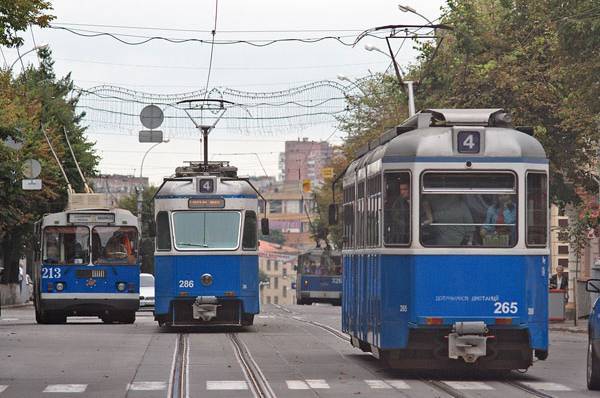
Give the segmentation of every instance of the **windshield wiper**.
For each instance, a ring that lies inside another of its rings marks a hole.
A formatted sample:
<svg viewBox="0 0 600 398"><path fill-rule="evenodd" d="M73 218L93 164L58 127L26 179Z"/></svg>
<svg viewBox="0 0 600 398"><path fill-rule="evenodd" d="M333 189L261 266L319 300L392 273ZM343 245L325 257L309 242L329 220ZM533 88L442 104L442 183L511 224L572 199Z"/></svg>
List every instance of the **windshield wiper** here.
<svg viewBox="0 0 600 398"><path fill-rule="evenodd" d="M208 248L209 246L208 244L196 242L178 242L177 244L182 246L199 247Z"/></svg>

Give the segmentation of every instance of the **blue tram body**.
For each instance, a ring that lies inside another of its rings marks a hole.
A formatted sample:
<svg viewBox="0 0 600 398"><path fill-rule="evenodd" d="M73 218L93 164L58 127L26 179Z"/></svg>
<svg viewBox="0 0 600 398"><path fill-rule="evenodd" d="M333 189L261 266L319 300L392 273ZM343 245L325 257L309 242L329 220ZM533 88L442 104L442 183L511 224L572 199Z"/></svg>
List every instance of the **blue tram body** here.
<svg viewBox="0 0 600 398"><path fill-rule="evenodd" d="M36 232L41 245L36 252L34 275L34 296L36 319L38 323L65 323L67 316L97 316L107 323L117 322L130 323L135 322L135 313L139 307L139 280L140 266L137 253L138 241L137 219L130 212L120 209L83 209L51 214L44 217L40 223L36 224Z"/></svg>
<svg viewBox="0 0 600 398"><path fill-rule="evenodd" d="M236 169L223 163L210 163L206 169L200 164L192 163L189 167L179 168L175 178L166 179L155 197L156 228L157 240L155 255L155 318L161 326L251 325L255 314L259 313L259 291L257 221L258 196L248 181L236 177Z"/></svg>
<svg viewBox="0 0 600 398"><path fill-rule="evenodd" d="M321 302L330 303L336 305L341 305L342 295L342 278L341 253L319 248L315 248L302 253L298 257L296 293L296 303L299 305L311 304L314 302Z"/></svg>
<svg viewBox="0 0 600 398"><path fill-rule="evenodd" d="M503 111L499 110L429 110L418 114L372 143L351 163L343 176L344 198L342 214L344 231L342 329L350 335L353 345L373 354L395 368L415 369L442 368L521 369L531 366L534 357L546 359L548 352L548 189L547 184L548 162L541 146L533 137L502 124Z"/></svg>

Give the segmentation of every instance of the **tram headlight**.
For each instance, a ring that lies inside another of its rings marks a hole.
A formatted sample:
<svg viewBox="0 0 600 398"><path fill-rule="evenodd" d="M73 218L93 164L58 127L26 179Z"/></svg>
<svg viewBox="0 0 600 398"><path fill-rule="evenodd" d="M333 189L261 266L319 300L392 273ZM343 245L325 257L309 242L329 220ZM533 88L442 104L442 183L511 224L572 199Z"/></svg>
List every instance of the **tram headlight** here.
<svg viewBox="0 0 600 398"><path fill-rule="evenodd" d="M201 282L204 286L208 286L212 284L213 282L213 278L211 274L207 273L206 273L201 276Z"/></svg>
<svg viewBox="0 0 600 398"><path fill-rule="evenodd" d="M122 292L126 290L127 284L123 282L118 282L116 286L118 291Z"/></svg>
<svg viewBox="0 0 600 398"><path fill-rule="evenodd" d="M55 289L60 292L64 290L65 286L66 285L62 282L57 282L55 286Z"/></svg>

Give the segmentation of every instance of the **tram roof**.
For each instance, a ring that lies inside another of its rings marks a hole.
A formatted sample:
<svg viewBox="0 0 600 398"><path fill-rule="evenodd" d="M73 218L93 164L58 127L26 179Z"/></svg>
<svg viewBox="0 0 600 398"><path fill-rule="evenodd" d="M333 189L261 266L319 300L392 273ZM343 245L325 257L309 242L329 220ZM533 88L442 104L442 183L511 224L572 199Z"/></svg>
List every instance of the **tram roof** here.
<svg viewBox="0 0 600 398"><path fill-rule="evenodd" d="M129 210L118 208L81 208L83 209L66 210L62 212L52 213L45 215L42 220L44 225L54 224L55 225L63 225L68 224L68 214L114 214L115 218L116 224L123 224L119 220L127 222L125 224L137 227L137 218Z"/></svg>
<svg viewBox="0 0 600 398"><path fill-rule="evenodd" d="M506 114L502 109L430 109L418 113L393 129L389 130L360 150L357 157L348 167L346 174L381 160L385 163L392 162L438 161L445 158L463 158L474 161L480 158L488 158L504 159L508 162L520 159L535 161L546 160L546 154L541 144L532 136L509 126ZM480 129L485 132L481 153L476 154L457 154L453 144L454 130L463 129Z"/></svg>
<svg viewBox="0 0 600 398"><path fill-rule="evenodd" d="M160 189L156 194L155 199L175 197L179 196L183 197L187 197L199 195L205 196L240 195L256 197L256 193L248 183L242 180L227 180L227 177L205 176L193 176L195 177L175 178L166 179ZM215 192L210 194L201 194L198 190L198 180L204 178L215 178Z"/></svg>

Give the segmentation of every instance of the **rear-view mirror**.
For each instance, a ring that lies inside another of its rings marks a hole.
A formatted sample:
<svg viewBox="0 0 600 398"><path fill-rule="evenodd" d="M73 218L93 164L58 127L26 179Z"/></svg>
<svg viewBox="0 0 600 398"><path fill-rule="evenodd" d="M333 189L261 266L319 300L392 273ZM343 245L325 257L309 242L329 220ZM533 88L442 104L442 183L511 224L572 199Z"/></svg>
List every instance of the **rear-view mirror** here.
<svg viewBox="0 0 600 398"><path fill-rule="evenodd" d="M269 220L266 218L262 218L261 221L261 231L262 235L269 235Z"/></svg>
<svg viewBox="0 0 600 398"><path fill-rule="evenodd" d="M596 293L600 293L600 279L589 279L586 284L586 290L589 292Z"/></svg>

